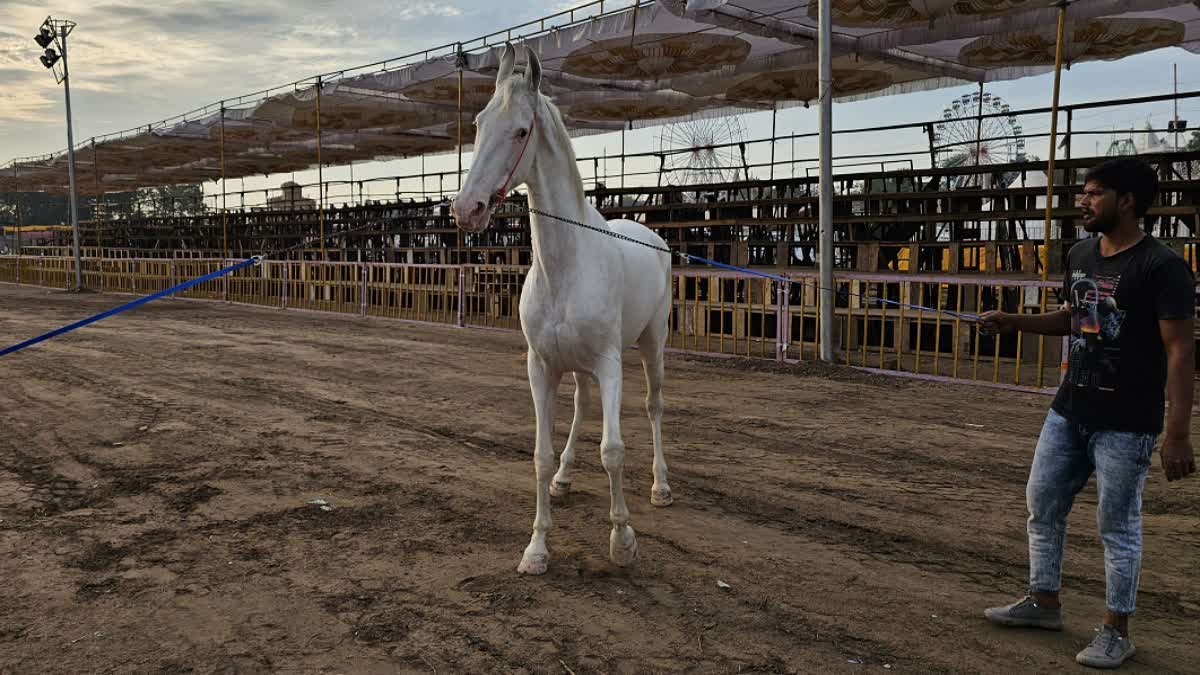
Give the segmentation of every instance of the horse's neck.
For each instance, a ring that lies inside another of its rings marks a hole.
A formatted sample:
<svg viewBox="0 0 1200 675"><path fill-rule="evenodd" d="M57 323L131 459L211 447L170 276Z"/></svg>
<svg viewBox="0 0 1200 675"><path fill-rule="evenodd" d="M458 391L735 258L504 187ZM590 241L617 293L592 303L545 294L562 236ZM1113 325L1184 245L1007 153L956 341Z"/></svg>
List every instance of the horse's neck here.
<svg viewBox="0 0 1200 675"><path fill-rule="evenodd" d="M539 149L532 166L532 176L527 182L530 208L563 218L585 223L590 221L583 190L569 145L569 138L560 138L555 125L544 117L538 124L538 133L542 134L538 144ZM530 214L532 237L532 263L542 267L544 272L552 277L558 276L578 262L582 254L581 228L558 219ZM552 112L544 104L538 114L548 117Z"/></svg>

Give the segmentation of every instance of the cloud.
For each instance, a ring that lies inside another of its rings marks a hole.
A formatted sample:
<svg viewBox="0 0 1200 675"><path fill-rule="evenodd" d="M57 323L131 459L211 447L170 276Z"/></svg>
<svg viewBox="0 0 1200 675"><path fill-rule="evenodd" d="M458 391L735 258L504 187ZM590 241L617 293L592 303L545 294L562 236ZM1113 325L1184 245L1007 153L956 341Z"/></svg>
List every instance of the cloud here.
<svg viewBox="0 0 1200 675"><path fill-rule="evenodd" d="M43 91L30 91L27 87L18 87L0 89L0 110L4 110L1 119L42 126L62 123L62 119L52 114L61 101L49 98Z"/></svg>
<svg viewBox="0 0 1200 675"><path fill-rule="evenodd" d="M144 125L220 101L329 72L338 71L464 40L546 14L545 4L531 0L437 0L332 2L328 0L183 0L56 0L52 9L34 0L0 0L0 76L9 92L0 108L0 126L4 150L0 163L15 155L38 154L49 149L30 146L38 134L21 134L22 125L61 119L61 88L37 61L40 50L32 39L48 12L79 24L68 40L76 137L83 139Z"/></svg>
<svg viewBox="0 0 1200 675"><path fill-rule="evenodd" d="M420 18L431 17L452 17L461 15L461 11L456 7L442 3L426 2L417 2L395 10L394 18L404 21Z"/></svg>

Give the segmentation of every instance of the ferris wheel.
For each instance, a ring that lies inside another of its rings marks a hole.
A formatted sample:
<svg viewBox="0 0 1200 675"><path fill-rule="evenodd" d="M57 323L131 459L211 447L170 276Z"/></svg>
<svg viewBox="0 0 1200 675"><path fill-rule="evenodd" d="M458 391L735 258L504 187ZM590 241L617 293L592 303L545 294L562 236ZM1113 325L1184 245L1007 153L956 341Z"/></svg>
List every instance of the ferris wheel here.
<svg viewBox="0 0 1200 675"><path fill-rule="evenodd" d="M671 185L680 185L733 182L744 178L745 157L739 144L744 140L744 128L735 116L709 119L692 119L667 125L660 135L660 150L663 155L661 178Z"/></svg>
<svg viewBox="0 0 1200 675"><path fill-rule="evenodd" d="M986 92L976 92L958 97L943 111L942 120L934 125L935 163L940 168L993 165L1024 161L1027 155L1022 127L1008 104L1004 103L999 96ZM956 177L953 181L955 187L978 183L977 176Z"/></svg>

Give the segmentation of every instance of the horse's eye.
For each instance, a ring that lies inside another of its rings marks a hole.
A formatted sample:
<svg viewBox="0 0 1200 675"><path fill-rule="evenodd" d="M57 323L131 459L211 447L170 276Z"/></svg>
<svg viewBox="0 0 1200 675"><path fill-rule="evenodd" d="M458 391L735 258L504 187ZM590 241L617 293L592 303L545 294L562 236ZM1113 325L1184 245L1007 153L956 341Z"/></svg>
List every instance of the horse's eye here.
<svg viewBox="0 0 1200 675"><path fill-rule="evenodd" d="M523 139L527 136L528 132L526 129L520 129L518 132L518 137L519 139Z"/></svg>

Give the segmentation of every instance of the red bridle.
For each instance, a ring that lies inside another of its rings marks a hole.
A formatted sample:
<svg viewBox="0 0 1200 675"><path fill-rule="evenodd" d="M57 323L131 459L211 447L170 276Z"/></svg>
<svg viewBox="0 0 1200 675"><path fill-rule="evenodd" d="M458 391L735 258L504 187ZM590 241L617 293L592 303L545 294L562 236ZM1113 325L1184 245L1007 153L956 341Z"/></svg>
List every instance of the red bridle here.
<svg viewBox="0 0 1200 675"><path fill-rule="evenodd" d="M489 207L493 208L503 201L508 190L509 185L521 161L531 139L536 129L537 119L537 103L535 102L533 118L530 128L515 163L502 186L492 197Z"/></svg>

